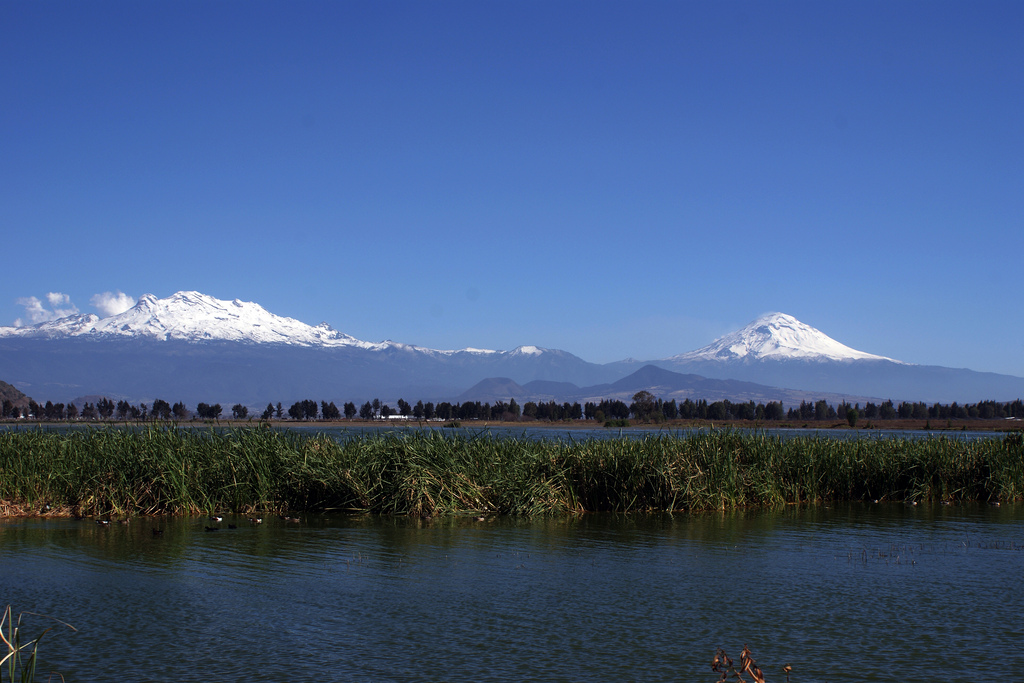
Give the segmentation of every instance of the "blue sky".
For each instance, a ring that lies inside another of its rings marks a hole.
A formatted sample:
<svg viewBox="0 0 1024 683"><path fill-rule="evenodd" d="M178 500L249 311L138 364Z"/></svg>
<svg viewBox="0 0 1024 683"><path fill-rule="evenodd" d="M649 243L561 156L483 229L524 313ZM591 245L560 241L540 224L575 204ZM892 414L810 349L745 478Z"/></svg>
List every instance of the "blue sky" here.
<svg viewBox="0 0 1024 683"><path fill-rule="evenodd" d="M539 346L566 349L589 361L660 358L695 349L769 311L784 311L855 348L913 362L1024 375L1024 79L1023 2L200 2L11 2L0 3L0 250L3 266L0 324L29 321L34 296L37 318L57 310L104 311L102 293L166 296L185 289L261 303L268 310L375 342L385 338L437 348Z"/></svg>

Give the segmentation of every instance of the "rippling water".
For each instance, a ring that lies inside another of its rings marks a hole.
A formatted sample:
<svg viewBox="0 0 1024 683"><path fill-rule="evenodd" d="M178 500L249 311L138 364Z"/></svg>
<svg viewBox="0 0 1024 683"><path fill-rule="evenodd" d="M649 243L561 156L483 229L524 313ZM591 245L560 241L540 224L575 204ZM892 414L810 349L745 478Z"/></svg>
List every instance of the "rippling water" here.
<svg viewBox="0 0 1024 683"><path fill-rule="evenodd" d="M592 515L534 520L460 517L426 521L403 518L321 516L290 524L274 518L252 527L242 518L225 518L218 532L206 532L207 519L142 519L108 527L70 520L7 520L0 523L0 597L16 609L53 615L79 630L54 629L41 644L45 667L62 672L67 681L294 681L548 680L716 681L708 663L718 646L736 657L746 642L771 681L785 681L781 666L793 665L792 681L849 681L1020 680L1024 658L1018 649L1024 641L1024 507L852 506L686 515ZM48 622L29 616L28 631L44 629Z"/></svg>

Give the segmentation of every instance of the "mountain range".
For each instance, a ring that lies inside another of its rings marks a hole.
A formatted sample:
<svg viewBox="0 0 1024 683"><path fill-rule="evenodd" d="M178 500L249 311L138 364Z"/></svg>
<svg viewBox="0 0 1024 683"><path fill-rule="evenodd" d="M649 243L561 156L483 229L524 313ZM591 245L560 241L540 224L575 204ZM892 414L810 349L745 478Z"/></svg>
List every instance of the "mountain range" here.
<svg viewBox="0 0 1024 683"><path fill-rule="evenodd" d="M561 350L524 345L508 351L479 349L437 350L391 341L365 342L338 331L325 323L314 326L270 313L256 303L220 300L194 291L182 291L164 299L145 294L130 310L112 316L76 315L25 327L0 327L0 377L38 400L70 401L79 396L101 394L134 402L162 398L172 401L241 403L254 406L305 399L364 402L368 398L426 400L570 400L627 397L644 388L661 397L795 402L824 398L831 401L885 399L949 403L1015 399L1024 396L1024 378L960 369L916 365L852 349L786 314L770 313L703 348L663 359L594 364Z"/></svg>

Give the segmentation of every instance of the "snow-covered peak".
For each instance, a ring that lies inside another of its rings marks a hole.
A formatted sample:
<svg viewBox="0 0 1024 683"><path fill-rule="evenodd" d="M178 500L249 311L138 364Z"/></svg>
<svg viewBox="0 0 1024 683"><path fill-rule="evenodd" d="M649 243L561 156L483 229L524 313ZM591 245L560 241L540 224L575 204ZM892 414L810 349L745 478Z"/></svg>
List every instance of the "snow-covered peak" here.
<svg viewBox="0 0 1024 683"><path fill-rule="evenodd" d="M0 337L15 337L45 339L77 338L98 340L105 339L141 339L162 341L175 340L195 343L225 341L258 344L283 344L314 347L355 347L377 351L392 349L451 355L461 353L477 355L506 353L480 349L438 351L386 340L379 343L365 342L338 331L325 322L311 326L295 319L272 314L258 304L239 300L226 301L195 291L180 291L162 300L149 293L142 295L134 306L125 312L104 318L93 315L76 315L24 327L0 327Z"/></svg>
<svg viewBox="0 0 1024 683"><path fill-rule="evenodd" d="M533 356L539 356L545 351L537 346L529 345L523 345L514 349L511 353L512 355Z"/></svg>
<svg viewBox="0 0 1024 683"><path fill-rule="evenodd" d="M707 346L695 351L674 356L669 360L680 361L786 360L822 360L839 361L862 360L894 360L888 358L859 351L844 345L812 327L801 322L792 316L781 313L770 313L759 318L737 331L724 336Z"/></svg>
<svg viewBox="0 0 1024 683"><path fill-rule="evenodd" d="M125 312L104 318L93 315L78 315L20 328L0 328L0 336L12 336L56 339L70 337L95 338L136 338L154 340L179 340L192 342L215 341L233 341L249 343L280 343L304 346L348 346L375 347L370 343L361 341L337 331L325 323L314 327L291 318L274 315L255 303L238 300L225 301L194 291L182 291L162 300L151 294L142 295L135 305Z"/></svg>

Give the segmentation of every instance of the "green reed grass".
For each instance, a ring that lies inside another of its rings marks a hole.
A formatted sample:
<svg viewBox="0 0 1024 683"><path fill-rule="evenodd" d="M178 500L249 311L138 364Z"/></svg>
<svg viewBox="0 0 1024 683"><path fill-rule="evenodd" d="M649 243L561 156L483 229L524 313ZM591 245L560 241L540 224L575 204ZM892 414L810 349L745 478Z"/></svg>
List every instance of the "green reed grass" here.
<svg viewBox="0 0 1024 683"><path fill-rule="evenodd" d="M47 628L34 638L27 637L24 632L23 619L28 613L20 613L15 620L12 607L8 605L0 617L0 639L3 643L3 647L0 651L0 683L4 681L4 672L7 671L7 680L12 682L31 683L36 680L36 672L38 665L38 650L40 641L53 627ZM71 625L49 617L42 617L75 631Z"/></svg>
<svg viewBox="0 0 1024 683"><path fill-rule="evenodd" d="M685 435L572 441L496 438L430 430L335 439L253 427L226 431L171 428L0 432L0 499L33 510L46 504L82 515L191 514L219 510L238 512L328 510L428 516L472 511L524 515L594 511L698 510L855 500L960 501L1021 500L1024 496L1024 446L1019 435L969 441L941 437L841 440L815 436L781 438L764 434L715 431Z"/></svg>

